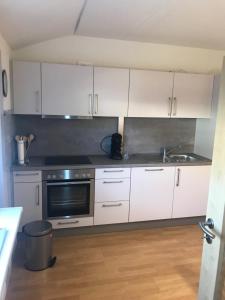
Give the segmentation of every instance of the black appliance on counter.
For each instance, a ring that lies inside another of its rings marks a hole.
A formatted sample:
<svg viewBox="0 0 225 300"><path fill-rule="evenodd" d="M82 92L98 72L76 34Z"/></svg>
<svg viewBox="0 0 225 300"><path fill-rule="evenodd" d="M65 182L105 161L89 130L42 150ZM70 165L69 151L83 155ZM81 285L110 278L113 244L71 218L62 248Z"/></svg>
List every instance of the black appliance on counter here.
<svg viewBox="0 0 225 300"><path fill-rule="evenodd" d="M109 155L110 158L116 160L122 160L123 157L122 156L121 150L122 146L122 135L118 133L114 133L113 135L107 136L103 138L100 144L101 148L102 151ZM110 139L111 143L111 145L107 147L110 148L106 150L105 143L105 142Z"/></svg>

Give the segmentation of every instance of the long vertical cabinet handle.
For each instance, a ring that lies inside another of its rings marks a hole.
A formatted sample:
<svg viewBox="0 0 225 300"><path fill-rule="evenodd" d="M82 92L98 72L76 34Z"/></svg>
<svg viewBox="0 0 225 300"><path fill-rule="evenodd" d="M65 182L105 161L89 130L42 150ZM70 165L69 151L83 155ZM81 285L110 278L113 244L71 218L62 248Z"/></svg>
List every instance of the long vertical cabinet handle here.
<svg viewBox="0 0 225 300"><path fill-rule="evenodd" d="M98 114L98 94L95 94L95 114Z"/></svg>
<svg viewBox="0 0 225 300"><path fill-rule="evenodd" d="M180 180L181 170L179 167L177 170L177 180L176 185L178 188L180 184Z"/></svg>
<svg viewBox="0 0 225 300"><path fill-rule="evenodd" d="M172 113L172 99L170 96L168 99L168 116L170 117Z"/></svg>
<svg viewBox="0 0 225 300"><path fill-rule="evenodd" d="M40 94L38 90L36 91L35 92L35 112L39 113L40 111L40 97L39 96Z"/></svg>
<svg viewBox="0 0 225 300"><path fill-rule="evenodd" d="M93 95L91 94L89 94L89 108L88 112L91 116L93 112L92 113L93 101L92 98L93 100Z"/></svg>
<svg viewBox="0 0 225 300"><path fill-rule="evenodd" d="M36 198L35 202L36 200L36 205L39 206L40 204L40 195L39 184L37 184L36 187Z"/></svg>
<svg viewBox="0 0 225 300"><path fill-rule="evenodd" d="M175 96L173 99L173 107L172 112L173 110L173 116L176 116L177 112L177 99Z"/></svg>

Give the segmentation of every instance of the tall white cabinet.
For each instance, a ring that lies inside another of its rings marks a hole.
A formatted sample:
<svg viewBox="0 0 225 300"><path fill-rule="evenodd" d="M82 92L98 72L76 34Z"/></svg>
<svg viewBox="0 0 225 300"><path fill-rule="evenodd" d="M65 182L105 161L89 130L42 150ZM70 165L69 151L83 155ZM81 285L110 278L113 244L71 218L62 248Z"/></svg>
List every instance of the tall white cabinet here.
<svg viewBox="0 0 225 300"><path fill-rule="evenodd" d="M96 67L94 69L94 90L93 113L94 116L116 116L121 117L127 115L128 103L129 76L129 69L112 68L108 68Z"/></svg>
<svg viewBox="0 0 225 300"><path fill-rule="evenodd" d="M205 215L207 207L210 176L211 166L180 166L176 168L175 185L174 191L173 212L172 217L175 218L192 217Z"/></svg>
<svg viewBox="0 0 225 300"><path fill-rule="evenodd" d="M173 194L174 186L175 167L149 167L143 168L136 167L138 168L132 168L131 173L131 184L130 205L130 209L129 222L143 221L161 219L168 219L172 217Z"/></svg>
<svg viewBox="0 0 225 300"><path fill-rule="evenodd" d="M171 108L172 102L173 74L172 72L164 72L144 70L130 70L130 85L129 100L129 104L128 117L157 117L166 118L170 117Z"/></svg>
<svg viewBox="0 0 225 300"><path fill-rule="evenodd" d="M62 64L52 64L42 63L42 114L47 115L65 115L92 116L92 107L93 85L93 68L89 66L66 65Z"/></svg>
<svg viewBox="0 0 225 300"><path fill-rule="evenodd" d="M41 114L41 70L40 72L41 64L39 63L33 62L17 61L13 61L13 90L14 106L13 108L14 114L24 114L37 115Z"/></svg>

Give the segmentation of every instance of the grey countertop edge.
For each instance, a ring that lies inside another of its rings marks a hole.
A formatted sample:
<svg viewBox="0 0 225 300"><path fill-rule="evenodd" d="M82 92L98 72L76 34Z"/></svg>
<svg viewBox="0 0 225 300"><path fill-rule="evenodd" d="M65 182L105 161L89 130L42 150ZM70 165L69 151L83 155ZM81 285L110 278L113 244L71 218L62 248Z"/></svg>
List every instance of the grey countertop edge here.
<svg viewBox="0 0 225 300"><path fill-rule="evenodd" d="M139 159L137 157L136 163L134 158L132 163L128 160L118 161L113 161L106 157L100 157L101 162L95 162L96 155L93 159L89 156L93 164L81 165L58 165L46 166L43 164L18 165L12 165L12 171L34 171L54 170L77 169L82 169L113 168L121 168L144 167L155 167L188 166L194 166L211 165L212 161L206 158L199 156L199 160L194 162L174 163L168 163L170 162L165 163L158 161L138 162ZM99 160L99 157L96 159Z"/></svg>

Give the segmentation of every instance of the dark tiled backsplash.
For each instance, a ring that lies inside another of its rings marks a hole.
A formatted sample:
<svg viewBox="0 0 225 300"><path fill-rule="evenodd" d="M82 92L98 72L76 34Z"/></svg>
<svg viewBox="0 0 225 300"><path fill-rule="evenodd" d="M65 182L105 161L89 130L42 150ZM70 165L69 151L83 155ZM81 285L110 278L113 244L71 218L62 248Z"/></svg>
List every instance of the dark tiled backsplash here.
<svg viewBox="0 0 225 300"><path fill-rule="evenodd" d="M25 135L32 133L37 137L31 146L29 152L29 156L64 155L82 155L95 154L93 155L103 154L100 148L100 143L102 138L117 131L117 126L118 122L117 118L95 118L91 120L84 120L44 119L38 116L14 116L15 128L14 134ZM129 153L158 153L161 146L173 146L179 144L186 145L186 151L193 151L195 134L196 119L167 119L135 118L125 118L125 150Z"/></svg>

